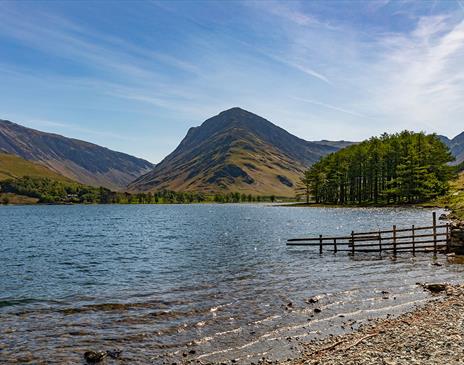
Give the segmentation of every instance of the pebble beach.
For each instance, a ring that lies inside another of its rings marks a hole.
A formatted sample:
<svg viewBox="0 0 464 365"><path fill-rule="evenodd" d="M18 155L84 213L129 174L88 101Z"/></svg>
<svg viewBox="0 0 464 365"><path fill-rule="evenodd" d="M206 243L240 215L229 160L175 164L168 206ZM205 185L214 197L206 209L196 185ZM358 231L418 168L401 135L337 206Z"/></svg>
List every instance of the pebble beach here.
<svg viewBox="0 0 464 365"><path fill-rule="evenodd" d="M451 286L447 284L444 289L434 293L428 303L413 311L391 319L380 319L372 321L352 333L340 336L333 336L326 339L305 344L299 358L280 362L284 365L320 364L329 365L382 364L386 365L435 364L464 364L464 285Z"/></svg>

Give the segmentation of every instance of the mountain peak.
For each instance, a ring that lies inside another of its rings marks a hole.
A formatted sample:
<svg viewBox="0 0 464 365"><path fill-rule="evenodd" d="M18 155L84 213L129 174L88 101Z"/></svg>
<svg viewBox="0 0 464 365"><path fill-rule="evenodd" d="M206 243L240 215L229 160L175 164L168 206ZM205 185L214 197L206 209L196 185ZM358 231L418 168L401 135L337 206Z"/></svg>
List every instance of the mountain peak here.
<svg viewBox="0 0 464 365"><path fill-rule="evenodd" d="M244 124L258 120L269 122L263 118L251 112L239 107L233 107L223 111L216 115L206 120L203 124L210 122L208 121L220 122L224 122L228 123L236 121L240 121Z"/></svg>
<svg viewBox="0 0 464 365"><path fill-rule="evenodd" d="M208 193L234 191L247 194L293 196L296 183L304 169L324 155L336 151L337 147L315 142L308 142L293 135L260 116L238 107L234 107L224 111L208 119L199 126L190 129L178 147L149 173L139 178L128 186L133 190L161 190L166 189L180 191L200 191Z"/></svg>
<svg viewBox="0 0 464 365"><path fill-rule="evenodd" d="M235 107L225 110L203 122L200 127L195 128L197 134L200 129L203 137L208 134L212 134L232 128L236 128L248 130L254 133L261 134L265 134L269 131L277 129L284 132L284 130L262 117L258 115L239 107Z"/></svg>
<svg viewBox="0 0 464 365"><path fill-rule="evenodd" d="M223 115L234 114L245 112L245 113L254 114L242 108L238 107L233 107L228 109L227 109L219 113L219 115Z"/></svg>
<svg viewBox="0 0 464 365"><path fill-rule="evenodd" d="M268 121L266 122L271 123L264 118L254 113L240 107L232 107L232 108L225 110L221 112L217 115L208 119L212 119L217 117L228 118L243 118L247 120L254 119L258 119Z"/></svg>

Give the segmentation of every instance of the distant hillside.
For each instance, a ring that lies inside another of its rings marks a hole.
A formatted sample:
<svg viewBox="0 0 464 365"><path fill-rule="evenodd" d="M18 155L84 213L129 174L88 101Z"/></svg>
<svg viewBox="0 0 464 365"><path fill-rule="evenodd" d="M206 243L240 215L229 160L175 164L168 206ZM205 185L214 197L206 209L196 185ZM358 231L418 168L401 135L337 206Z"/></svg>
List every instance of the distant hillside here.
<svg viewBox="0 0 464 365"><path fill-rule="evenodd" d="M357 142L343 141L345 140L337 141L331 141L325 140L322 140L318 141L312 141L312 142L320 145L324 145L340 149L344 148L356 143Z"/></svg>
<svg viewBox="0 0 464 365"><path fill-rule="evenodd" d="M140 177L128 186L130 190L151 191L166 189L178 191L197 191L209 193L234 191L249 194L291 196L295 195L295 187L304 169L324 156L339 149L338 144L349 144L349 142L309 142L299 138L259 116L239 108L233 108L207 120L199 127L191 128L178 147L150 172Z"/></svg>
<svg viewBox="0 0 464 365"><path fill-rule="evenodd" d="M4 153L0 153L0 180L4 180L12 178L14 179L19 178L26 176L35 177L49 178L54 180L63 181L71 181L70 179L53 171L48 168L44 166L34 162L28 161L18 156Z"/></svg>
<svg viewBox="0 0 464 365"><path fill-rule="evenodd" d="M96 186L102 186L112 189L123 189L130 182L141 175L151 170L153 166L150 162L122 153L118 152L90 143L32 129L4 120L0 120L0 151L17 155L27 160L37 162L58 173L81 183Z"/></svg>
<svg viewBox="0 0 464 365"><path fill-rule="evenodd" d="M456 160L455 164L459 164L464 162L464 132L457 136L452 139L447 138L449 137L443 136L439 136L442 141L448 146L453 154L456 158Z"/></svg>

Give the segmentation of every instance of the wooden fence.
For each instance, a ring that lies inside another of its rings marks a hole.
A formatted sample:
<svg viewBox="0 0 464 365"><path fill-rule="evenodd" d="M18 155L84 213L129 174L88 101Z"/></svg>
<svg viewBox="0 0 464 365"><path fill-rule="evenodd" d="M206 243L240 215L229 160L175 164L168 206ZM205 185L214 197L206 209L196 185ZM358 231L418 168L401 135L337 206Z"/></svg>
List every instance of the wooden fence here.
<svg viewBox="0 0 464 365"><path fill-rule="evenodd" d="M437 225L436 213L434 211L433 216L433 223L431 226L419 227L413 225L409 228L404 228L398 229L395 224L391 230L382 230L366 232L356 232L352 231L350 235L346 236L326 237L323 236L307 238L294 238L287 241L287 246L315 246L319 248L320 255L325 251L336 253L339 252L348 252L354 255L357 252L375 252L380 253L385 252L392 253L395 257L397 253L406 252L412 252L413 255L420 252L443 253L449 252L450 244L450 224Z"/></svg>

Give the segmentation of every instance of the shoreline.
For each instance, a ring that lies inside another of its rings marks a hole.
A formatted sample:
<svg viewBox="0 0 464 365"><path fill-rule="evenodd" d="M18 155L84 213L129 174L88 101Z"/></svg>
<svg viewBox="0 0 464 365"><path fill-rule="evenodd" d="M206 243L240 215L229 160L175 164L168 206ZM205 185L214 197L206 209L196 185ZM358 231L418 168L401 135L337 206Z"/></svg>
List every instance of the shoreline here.
<svg viewBox="0 0 464 365"><path fill-rule="evenodd" d="M335 365L356 364L456 364L461 363L463 355L462 342L464 338L464 284L459 285L447 285L445 290L439 293L433 293L427 303L413 310L400 315L394 318L382 318L373 320L350 333L337 336L329 336L325 338L301 344L302 349L298 358L277 362L277 364L286 365L319 364L331 364Z"/></svg>
<svg viewBox="0 0 464 365"><path fill-rule="evenodd" d="M443 209L448 210L443 205L432 203L434 202L426 202L424 203L416 203L394 204L346 204L342 205L338 204L309 203L283 203L281 206L300 208L408 208L431 209Z"/></svg>

